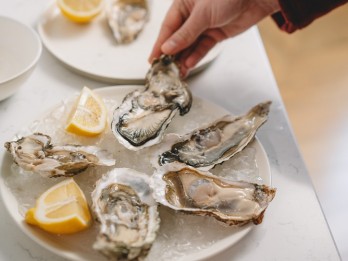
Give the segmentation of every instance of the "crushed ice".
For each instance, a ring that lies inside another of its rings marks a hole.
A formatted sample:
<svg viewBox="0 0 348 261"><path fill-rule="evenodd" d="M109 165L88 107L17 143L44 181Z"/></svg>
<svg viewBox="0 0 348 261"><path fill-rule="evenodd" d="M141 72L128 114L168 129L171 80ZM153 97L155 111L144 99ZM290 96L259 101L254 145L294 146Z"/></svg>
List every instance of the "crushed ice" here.
<svg viewBox="0 0 348 261"><path fill-rule="evenodd" d="M162 206L160 208L161 224L158 236L146 260L176 260L205 249L222 239L240 230L241 228L226 227L212 218L182 214ZM108 127L105 132L96 138L87 138L68 133L64 129L73 101L78 97L74 97L66 102L62 102L51 111L17 134L16 138L36 132L41 132L51 136L53 144L69 144L96 145L113 153L116 160L116 167L128 167L151 175L153 171L150 161L153 156L154 148L147 148L136 152L128 150L118 143ZM14 164L10 168L10 174L5 177L5 181L18 201L20 214L24 216L27 210L34 206L36 199L46 190L65 178L43 178L39 175L24 171ZM262 181L259 175L255 157L256 151L253 147L247 148L230 160L210 170L216 175L236 180L244 180L258 183ZM166 133L175 132L179 134L184 134L212 121L223 115L222 110L220 114L211 112L211 107L205 106L205 102L195 98L192 109L189 114L182 117L175 117ZM110 168L105 167L101 168L92 168L73 177L84 192L89 203L91 203L90 195L94 188L95 182ZM90 252L97 233L96 221L90 230L68 236L59 236L66 242L79 248L84 245ZM109 124L116 101L108 97L104 102L109 112ZM100 254L94 253L101 260L105 260Z"/></svg>

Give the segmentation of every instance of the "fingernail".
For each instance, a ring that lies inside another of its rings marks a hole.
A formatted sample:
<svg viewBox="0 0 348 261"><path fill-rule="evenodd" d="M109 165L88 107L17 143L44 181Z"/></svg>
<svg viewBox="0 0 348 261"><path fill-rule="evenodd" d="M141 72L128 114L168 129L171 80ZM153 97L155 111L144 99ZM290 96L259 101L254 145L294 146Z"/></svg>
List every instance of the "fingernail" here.
<svg viewBox="0 0 348 261"><path fill-rule="evenodd" d="M175 49L176 45L175 41L174 41L170 39L164 43L161 48L162 52L165 53L170 53Z"/></svg>

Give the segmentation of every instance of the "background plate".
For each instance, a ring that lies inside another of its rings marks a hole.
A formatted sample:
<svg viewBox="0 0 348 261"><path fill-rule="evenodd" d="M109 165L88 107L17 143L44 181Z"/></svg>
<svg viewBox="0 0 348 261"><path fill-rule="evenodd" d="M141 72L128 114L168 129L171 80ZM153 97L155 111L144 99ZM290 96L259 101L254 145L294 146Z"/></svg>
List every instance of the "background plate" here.
<svg viewBox="0 0 348 261"><path fill-rule="evenodd" d="M117 45L108 24L104 14L99 15L95 20L88 24L77 24L66 19L60 12L55 3L42 15L38 27L39 34L46 48L57 58L72 69L86 76L106 82L120 84L137 84L142 82L149 67L148 59L154 43L157 38L161 24L167 11L173 0L151 0L150 3L150 18L144 29L138 37L133 43L126 45ZM194 73L204 68L217 56L221 49L220 44L210 51L207 55L196 67L192 73Z"/></svg>
<svg viewBox="0 0 348 261"><path fill-rule="evenodd" d="M0 190L2 199L11 216L19 227L32 239L44 247L61 256L73 260L107 260L92 248L98 229L96 221L90 229L71 235L55 235L47 233L35 227L28 225L23 221L26 210L34 205L35 199L50 187L64 178L48 179L29 173L21 173L13 162L12 158L7 152L1 162ZM154 244L146 260L197 260L210 257L236 243L250 231L254 226L253 224L238 228L224 226L213 218L188 215L175 212L165 207L160 207L161 226ZM24 132L40 131L50 135L53 139L53 143L57 144L60 140L65 143L95 144L113 152L116 158L116 167L128 167L151 174L149 160L152 156L153 148L148 148L135 152L126 149L116 141L108 128L99 138L84 138L64 133L65 119L77 95L67 103L62 102L27 128ZM228 113L220 107L204 100L194 97L193 105L189 113L182 117L176 115L165 133L174 132L183 134L201 125L212 121ZM253 162L249 172L240 168L238 179L244 179L270 185L271 179L269 164L265 151L259 141L255 139L248 147ZM111 116L114 107L118 106L125 95L140 86L119 86L98 89L94 90L104 99ZM76 175L74 179L85 193L90 204L90 194L96 181L102 173L92 169ZM228 170L239 168L234 158L216 167L213 171L223 171L223 167Z"/></svg>

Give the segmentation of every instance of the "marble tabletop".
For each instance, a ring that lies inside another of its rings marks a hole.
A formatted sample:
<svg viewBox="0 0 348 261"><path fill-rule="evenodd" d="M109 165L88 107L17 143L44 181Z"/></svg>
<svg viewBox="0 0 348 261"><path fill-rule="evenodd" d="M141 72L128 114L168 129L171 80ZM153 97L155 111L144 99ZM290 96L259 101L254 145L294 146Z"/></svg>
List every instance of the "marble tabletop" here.
<svg viewBox="0 0 348 261"><path fill-rule="evenodd" d="M223 51L208 68L187 80L194 95L201 97L219 105L230 111L242 113L258 102L269 100L273 102L268 122L259 131L257 135L269 158L272 174L272 185L277 188L277 195L267 210L263 223L255 227L244 238L228 249L209 260L339 260L340 257L322 211L293 134L285 109L257 28L253 27L246 32L225 42ZM109 85L79 75L68 69L44 48L42 55L33 73L14 96L0 102L0 145L11 139L16 132L24 126L28 125L46 110L58 102L80 91L81 87L85 85L93 89ZM0 200L0 260L48 260L53 261L64 260L36 243L27 236L19 229L6 210L4 203ZM39 16L49 4L43 0L14 0L8 1L0 0L0 15L6 15L36 28ZM3 148L0 152L1 159L5 152Z"/></svg>

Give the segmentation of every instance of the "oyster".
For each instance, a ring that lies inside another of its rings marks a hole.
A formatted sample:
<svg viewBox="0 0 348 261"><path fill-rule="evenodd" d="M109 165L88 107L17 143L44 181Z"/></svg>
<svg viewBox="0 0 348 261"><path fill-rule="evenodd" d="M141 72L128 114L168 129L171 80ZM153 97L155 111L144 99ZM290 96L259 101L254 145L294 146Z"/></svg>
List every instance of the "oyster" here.
<svg viewBox="0 0 348 261"><path fill-rule="evenodd" d="M153 174L150 184L154 191L153 195L158 202L173 209L196 215L207 216L211 216L224 223L230 225L236 225L240 226L252 222L255 224L261 224L264 213L268 205L274 197L276 190L265 185L261 185L239 181L226 180L215 176L208 172L201 171L183 164L175 163L171 163L162 167Z"/></svg>
<svg viewBox="0 0 348 261"><path fill-rule="evenodd" d="M99 233L93 247L105 255L111 258L133 260L142 260L147 254L150 249L153 242L155 240L160 221L156 202L152 196L152 191L148 184L150 179L146 174L140 173L134 170L125 168L116 168L104 175L96 184L96 189L92 192L93 208L97 217L101 224Z"/></svg>
<svg viewBox="0 0 348 261"><path fill-rule="evenodd" d="M151 68L146 75L146 80L145 89L137 90L126 95L122 103L114 112L111 127L114 134L120 143L129 149L134 150L138 150L144 147L151 146L161 141L164 131L167 127L179 109L180 115L184 115L190 110L192 102L192 96L187 87L187 84L180 80L179 75L179 70L172 57L163 55L158 59L154 61Z"/></svg>
<svg viewBox="0 0 348 261"><path fill-rule="evenodd" d="M6 142L4 146L12 155L15 163L25 170L39 173L41 176L46 177L73 176L85 170L90 166L94 166L98 165L103 166L111 166L115 164L115 161L110 153L95 146L66 145L58 146L52 144L50 136L39 133L34 133L34 134L21 138L15 141Z"/></svg>
<svg viewBox="0 0 348 261"><path fill-rule="evenodd" d="M194 131L186 135L181 138L177 138L176 142L171 145L171 148L161 154L158 160L158 164L161 165L172 162L181 162L202 170L208 170L218 164L229 159L238 152L244 149L254 137L258 128L267 120L271 102L264 102L266 103L261 103L252 108L246 115L235 117L229 115L225 116L209 125Z"/></svg>
<svg viewBox="0 0 348 261"><path fill-rule="evenodd" d="M108 0L106 7L106 14L109 25L113 32L114 37L119 44L125 44L133 42L137 37L144 27L148 20L149 13L147 0Z"/></svg>

